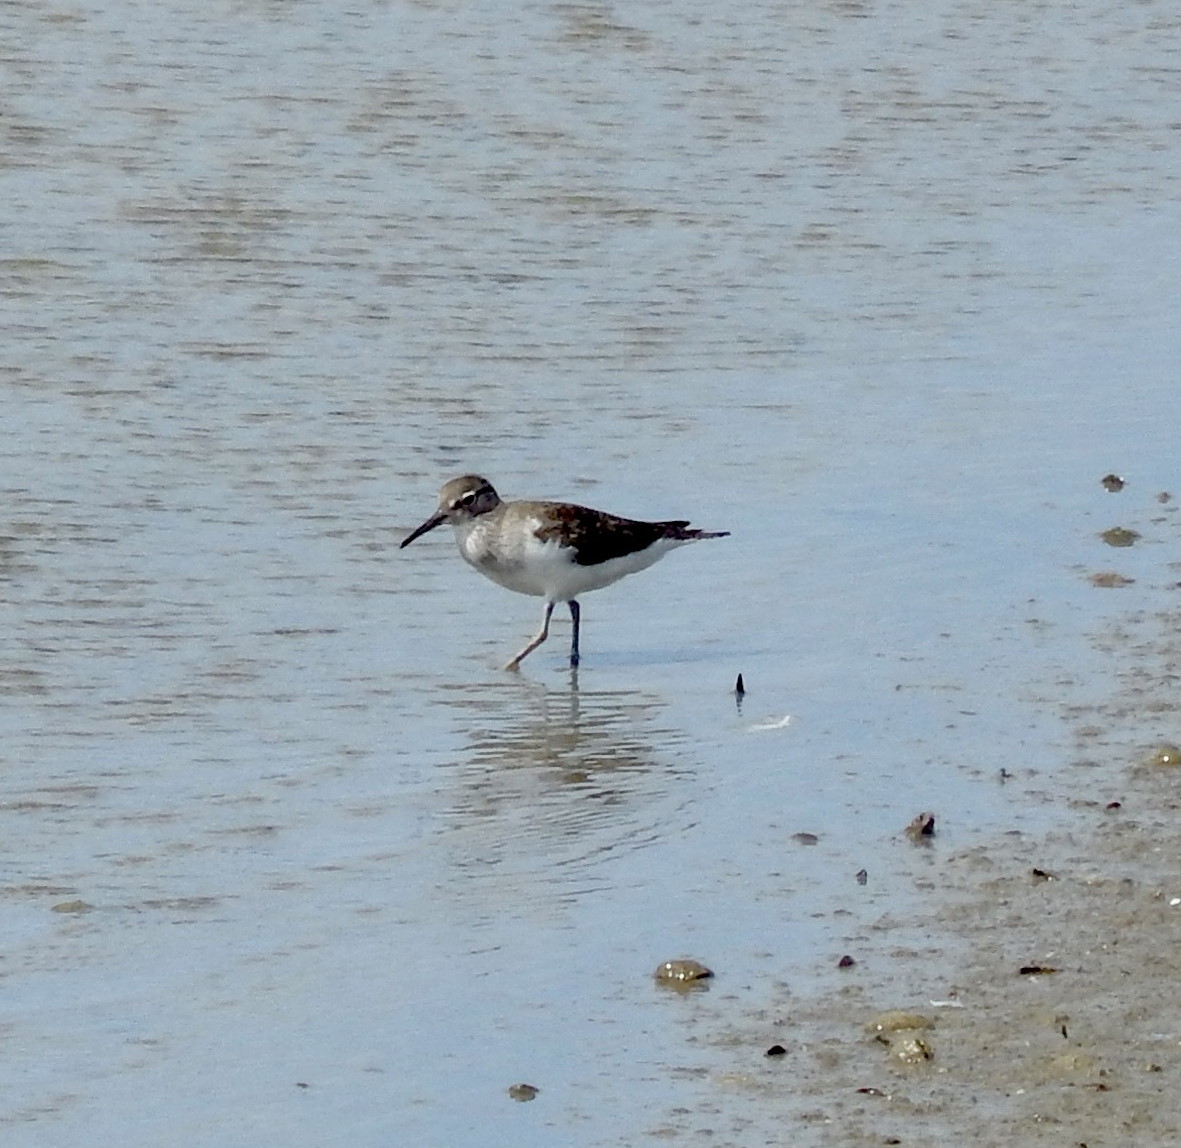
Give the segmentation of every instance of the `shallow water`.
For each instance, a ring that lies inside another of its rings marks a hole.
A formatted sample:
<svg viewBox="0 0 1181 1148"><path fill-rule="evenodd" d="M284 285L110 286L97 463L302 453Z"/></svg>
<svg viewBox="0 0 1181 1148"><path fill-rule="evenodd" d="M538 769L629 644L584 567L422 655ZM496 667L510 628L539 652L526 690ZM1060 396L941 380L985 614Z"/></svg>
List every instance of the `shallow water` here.
<svg viewBox="0 0 1181 1148"><path fill-rule="evenodd" d="M1055 816L1028 796L1070 756L1061 707L1098 692L1086 633L1156 589L1170 519L1152 495L1175 482L1177 307L1181 289L1176 103L1179 21L1167 4L759 4L729 13L693 3L334 6L309 3L6 8L0 12L7 75L0 147L4 216L0 382L8 447L0 478L2 817L5 1143L105 1141L202 1145L633 1144L665 1126L712 1065L692 1036L695 1001L656 991L649 974L665 958L694 955L719 972L709 996L822 991L849 936L891 917L881 962L927 911L906 879L939 863L898 836L915 812L934 809L949 849ZM513 677L497 669L539 623L540 607L473 576L441 531L397 552L447 476L484 471L507 496L564 496L636 517L687 517L733 537L692 547L584 603L582 672L564 668L565 626ZM1142 546L1109 552L1095 535L1115 523L1143 531ZM1086 575L1110 568L1138 579L1125 591L1097 591ZM542 1088L529 1106L507 1100L518 1079ZM1097 482L1110 469L1131 479L1117 500Z"/></svg>

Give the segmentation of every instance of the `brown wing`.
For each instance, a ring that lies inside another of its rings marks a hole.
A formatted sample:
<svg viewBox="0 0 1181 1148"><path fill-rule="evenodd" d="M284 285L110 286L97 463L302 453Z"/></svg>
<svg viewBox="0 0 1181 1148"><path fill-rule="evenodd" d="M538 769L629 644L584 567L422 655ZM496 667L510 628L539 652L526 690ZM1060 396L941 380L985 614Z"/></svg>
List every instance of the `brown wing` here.
<svg viewBox="0 0 1181 1148"><path fill-rule="evenodd" d="M534 533L543 541L555 541L574 549L576 565L592 566L645 549L658 539L668 537L689 540L700 532L687 530L688 521L647 522L628 519L585 507L563 504L549 504L546 509L556 521L540 528Z"/></svg>

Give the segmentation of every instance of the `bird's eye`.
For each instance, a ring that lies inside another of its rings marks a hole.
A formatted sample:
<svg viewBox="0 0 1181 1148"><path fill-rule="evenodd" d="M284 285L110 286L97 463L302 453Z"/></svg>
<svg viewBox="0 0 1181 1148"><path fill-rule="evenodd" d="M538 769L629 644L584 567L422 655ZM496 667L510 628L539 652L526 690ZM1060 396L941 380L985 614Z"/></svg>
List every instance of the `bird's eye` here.
<svg viewBox="0 0 1181 1148"><path fill-rule="evenodd" d="M472 505L475 501L476 495L475 491L470 491L464 494L459 501L459 505L468 506Z"/></svg>

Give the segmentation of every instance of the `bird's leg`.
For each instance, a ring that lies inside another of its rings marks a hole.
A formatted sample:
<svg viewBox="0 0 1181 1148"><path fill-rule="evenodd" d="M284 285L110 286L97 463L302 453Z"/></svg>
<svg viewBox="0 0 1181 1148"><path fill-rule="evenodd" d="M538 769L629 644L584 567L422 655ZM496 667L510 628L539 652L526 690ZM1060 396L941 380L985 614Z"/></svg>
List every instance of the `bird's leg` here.
<svg viewBox="0 0 1181 1148"><path fill-rule="evenodd" d="M547 600L542 628L536 636L517 654L504 666L505 670L518 670L521 661L547 639L550 620L555 603Z"/></svg>
<svg viewBox="0 0 1181 1148"><path fill-rule="evenodd" d="M572 621L572 641L570 655L570 666L574 668L578 667L580 660L579 644L580 634L580 605L575 599L569 599L568 604Z"/></svg>

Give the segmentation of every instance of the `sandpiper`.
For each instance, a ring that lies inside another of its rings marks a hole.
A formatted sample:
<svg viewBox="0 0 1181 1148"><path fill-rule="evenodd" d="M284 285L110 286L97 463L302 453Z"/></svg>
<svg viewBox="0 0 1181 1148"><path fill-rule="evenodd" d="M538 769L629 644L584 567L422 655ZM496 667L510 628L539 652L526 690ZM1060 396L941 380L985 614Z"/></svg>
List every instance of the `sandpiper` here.
<svg viewBox="0 0 1181 1148"><path fill-rule="evenodd" d="M670 550L694 540L727 536L729 531L709 532L692 528L683 520L654 522L632 520L570 503L530 500L503 502L491 484L482 476L466 475L448 481L440 491L437 511L401 541L401 548L443 523L452 525L461 555L472 566L498 584L519 593L545 598L543 625L537 635L504 666L515 671L523 659L546 640L555 603L565 601L569 607L573 625L570 666L579 665L580 594L606 587L627 575L649 567Z"/></svg>

